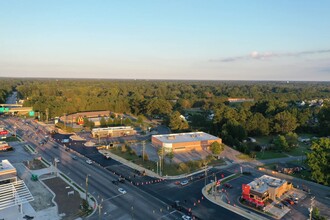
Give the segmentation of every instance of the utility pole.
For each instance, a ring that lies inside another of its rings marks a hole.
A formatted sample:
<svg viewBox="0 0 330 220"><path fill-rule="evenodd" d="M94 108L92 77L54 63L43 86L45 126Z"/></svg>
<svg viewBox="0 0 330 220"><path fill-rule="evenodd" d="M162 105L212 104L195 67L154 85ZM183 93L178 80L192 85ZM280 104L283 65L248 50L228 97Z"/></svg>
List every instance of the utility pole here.
<svg viewBox="0 0 330 220"><path fill-rule="evenodd" d="M86 177L86 190L85 188L86 196L86 201L88 204L88 178L90 175L91 174L87 174Z"/></svg>
<svg viewBox="0 0 330 220"><path fill-rule="evenodd" d="M48 123L49 111L48 107L47 109L46 107L46 123Z"/></svg>
<svg viewBox="0 0 330 220"><path fill-rule="evenodd" d="M57 163L55 159L54 158L55 171L56 178L58 176Z"/></svg>
<svg viewBox="0 0 330 220"><path fill-rule="evenodd" d="M311 199L311 207L309 209L310 214L309 215L310 218L308 219L312 220L312 214L314 203L315 196L314 195Z"/></svg>
<svg viewBox="0 0 330 220"><path fill-rule="evenodd" d="M207 180L207 163L205 163L205 174L204 172L205 178L205 186L206 188Z"/></svg>
<svg viewBox="0 0 330 220"><path fill-rule="evenodd" d="M66 113L64 113L64 127L66 131Z"/></svg>
<svg viewBox="0 0 330 220"><path fill-rule="evenodd" d="M142 158L143 156L143 162L145 158L145 141L142 142L143 153Z"/></svg>
<svg viewBox="0 0 330 220"><path fill-rule="evenodd" d="M101 212L102 208L103 199L102 197L100 204L98 205L99 217L100 220L102 219L101 214L102 216Z"/></svg>

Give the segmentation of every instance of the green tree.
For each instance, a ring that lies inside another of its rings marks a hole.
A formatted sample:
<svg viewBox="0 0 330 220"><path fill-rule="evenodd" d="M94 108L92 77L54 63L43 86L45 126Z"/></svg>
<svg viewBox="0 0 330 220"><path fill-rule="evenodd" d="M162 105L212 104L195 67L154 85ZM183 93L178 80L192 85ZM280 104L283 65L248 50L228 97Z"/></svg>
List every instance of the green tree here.
<svg viewBox="0 0 330 220"><path fill-rule="evenodd" d="M257 113L248 118L248 119L246 123L246 129L249 134L254 136L254 135L258 136L259 135L268 135L269 133L269 120L266 118L260 113Z"/></svg>
<svg viewBox="0 0 330 220"><path fill-rule="evenodd" d="M176 111L170 115L169 122L169 127L170 127L172 131L178 131L187 129L189 126L186 120L185 120L180 117L182 115L177 111Z"/></svg>
<svg viewBox="0 0 330 220"><path fill-rule="evenodd" d="M139 115L137 118L137 123L141 125L142 124L144 120L144 116L143 115Z"/></svg>
<svg viewBox="0 0 330 220"><path fill-rule="evenodd" d="M297 121L295 117L290 113L288 111L284 111L275 115L274 120L274 131L278 133L285 134L289 132L291 132L295 130L297 126Z"/></svg>
<svg viewBox="0 0 330 220"><path fill-rule="evenodd" d="M236 121L228 121L222 128L222 132L221 134L224 139L229 139L231 138L236 139L239 141L243 141L247 136L246 132L244 128L241 124Z"/></svg>
<svg viewBox="0 0 330 220"><path fill-rule="evenodd" d="M100 126L102 127L106 127L107 126L107 122L104 117L101 117L100 122Z"/></svg>
<svg viewBox="0 0 330 220"><path fill-rule="evenodd" d="M285 138L288 144L288 146L292 149L298 146L298 135L296 133L290 132L289 133L285 135Z"/></svg>
<svg viewBox="0 0 330 220"><path fill-rule="evenodd" d="M219 154L223 151L223 147L222 144L221 144L216 141L214 141L210 146L210 148L213 154Z"/></svg>
<svg viewBox="0 0 330 220"><path fill-rule="evenodd" d="M152 115L163 115L170 114L172 110L172 105L167 100L156 98L154 98L148 103L146 107L147 111L147 114Z"/></svg>
<svg viewBox="0 0 330 220"><path fill-rule="evenodd" d="M323 108L322 108L318 114L319 128L320 133L325 136L326 136L330 135L330 106L328 106Z"/></svg>
<svg viewBox="0 0 330 220"><path fill-rule="evenodd" d="M308 153L307 154L307 162L309 166L311 169L311 173L312 179L319 183L321 183L325 185L329 185L330 183L330 162L329 164L330 158L330 138L322 138L313 142L312 146L311 147L312 152Z"/></svg>
<svg viewBox="0 0 330 220"><path fill-rule="evenodd" d="M167 153L166 157L167 156L170 160L170 163L172 163L174 156L174 154L172 150L171 152Z"/></svg>
<svg viewBox="0 0 330 220"><path fill-rule="evenodd" d="M278 135L274 140L273 142L275 146L279 149L286 151L290 150L290 148L286 140L285 136L281 135Z"/></svg>

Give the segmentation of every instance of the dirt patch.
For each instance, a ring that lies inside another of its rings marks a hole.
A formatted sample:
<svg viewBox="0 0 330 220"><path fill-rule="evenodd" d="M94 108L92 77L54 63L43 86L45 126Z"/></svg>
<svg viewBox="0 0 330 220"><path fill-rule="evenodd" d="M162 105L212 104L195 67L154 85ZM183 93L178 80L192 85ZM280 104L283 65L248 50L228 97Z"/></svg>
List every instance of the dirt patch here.
<svg viewBox="0 0 330 220"><path fill-rule="evenodd" d="M47 167L42 162L42 161L38 159L34 159L30 161L24 161L23 163L28 169L33 170L37 170L42 169Z"/></svg>
<svg viewBox="0 0 330 220"><path fill-rule="evenodd" d="M80 204L81 206L82 200L78 192L76 191L63 180L58 177L57 177L45 180L42 181L56 194L55 198L55 202L56 202L58 206L58 210L60 215L63 216L62 220L69 220L74 219L79 217L83 214L80 209ZM68 195L68 193L73 191L75 193Z"/></svg>

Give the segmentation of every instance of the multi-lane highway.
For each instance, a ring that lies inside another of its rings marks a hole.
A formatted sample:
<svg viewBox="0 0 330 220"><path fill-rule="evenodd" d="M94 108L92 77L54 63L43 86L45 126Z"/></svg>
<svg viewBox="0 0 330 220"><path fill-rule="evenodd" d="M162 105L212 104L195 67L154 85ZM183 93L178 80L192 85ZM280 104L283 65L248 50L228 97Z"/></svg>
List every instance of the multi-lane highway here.
<svg viewBox="0 0 330 220"><path fill-rule="evenodd" d="M185 208L190 209L195 216L200 219L243 219L242 217L210 202L202 198L201 190L205 183L205 179L196 179L183 187L174 184L175 181L163 181L159 183L141 186L137 186L126 181L125 185L119 182L119 186L111 182L118 179L118 172L119 172L125 177L135 172L133 170L113 160L107 160L99 154L95 148L84 147L83 142L75 141L71 141L66 144L71 150L68 152L60 141L69 137L64 135L55 135L54 137L59 143L56 142L52 139L45 144L38 144L48 136L43 127L30 120L23 120L11 117L1 119L11 131L16 127L16 132L26 143L32 145L37 150L39 155L43 157L47 160L53 162L56 157L61 161L57 165L58 169L73 180L85 190L85 184L86 176L90 174L88 191L95 197L102 207L101 212L97 212L89 219L97 219L100 215L104 219L180 219L183 214L171 206L175 200L179 200ZM137 177L132 181L146 181L151 179L148 177ZM122 195L118 190L119 187L123 188L128 192ZM224 171L216 171L219 179L219 174L229 175L229 173ZM94 163L90 165L85 162L87 158L93 159ZM74 155L78 156L76 160L71 157ZM214 178L212 174L207 181ZM113 171L117 172L115 175Z"/></svg>

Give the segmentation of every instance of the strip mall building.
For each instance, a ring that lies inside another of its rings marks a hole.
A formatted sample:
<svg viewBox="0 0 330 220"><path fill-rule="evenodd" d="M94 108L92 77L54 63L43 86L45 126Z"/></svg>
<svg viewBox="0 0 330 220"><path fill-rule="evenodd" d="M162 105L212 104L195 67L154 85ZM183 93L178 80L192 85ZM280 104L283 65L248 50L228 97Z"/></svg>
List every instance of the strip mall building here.
<svg viewBox="0 0 330 220"><path fill-rule="evenodd" d="M218 142L219 144L223 143L221 139L212 135L202 132L191 132L189 133L168 134L164 135L153 135L152 138L152 144L157 147L163 147L165 152L171 152L173 149L173 152L187 151L194 150L201 150L206 149L214 142Z"/></svg>
<svg viewBox="0 0 330 220"><path fill-rule="evenodd" d="M119 137L124 136L135 135L136 133L136 132L132 127L128 126L122 126L118 127L114 127L100 128L96 128L92 129L92 137L94 138L96 138L101 137L99 138L106 137Z"/></svg>

